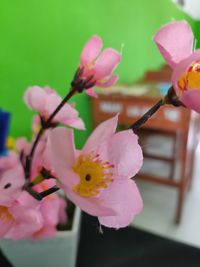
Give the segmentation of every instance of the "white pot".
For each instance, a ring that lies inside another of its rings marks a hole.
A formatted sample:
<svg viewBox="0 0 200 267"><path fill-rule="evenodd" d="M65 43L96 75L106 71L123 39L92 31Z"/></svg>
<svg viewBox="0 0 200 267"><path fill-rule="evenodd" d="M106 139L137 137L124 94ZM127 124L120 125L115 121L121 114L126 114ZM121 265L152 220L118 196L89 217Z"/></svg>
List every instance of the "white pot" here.
<svg viewBox="0 0 200 267"><path fill-rule="evenodd" d="M80 209L76 208L74 217L73 222L72 229L68 231L58 231L56 237L47 239L42 239L38 241L24 240L15 241L11 240L0 240L0 246L3 252L10 262L12 263L14 267L75 267L76 261L77 250L79 238L80 221L81 213Z"/></svg>

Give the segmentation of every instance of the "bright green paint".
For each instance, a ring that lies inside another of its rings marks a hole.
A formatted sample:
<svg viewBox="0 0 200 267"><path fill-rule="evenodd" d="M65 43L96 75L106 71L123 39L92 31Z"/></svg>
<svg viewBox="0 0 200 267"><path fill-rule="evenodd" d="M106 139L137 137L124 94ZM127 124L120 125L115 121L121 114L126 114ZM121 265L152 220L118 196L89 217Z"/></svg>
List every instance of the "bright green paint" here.
<svg viewBox="0 0 200 267"><path fill-rule="evenodd" d="M25 89L30 85L49 85L57 90L64 96L66 93L75 70L79 61L79 56L83 45L90 36L94 34L100 35L104 41L105 46L109 46L120 50L122 44L124 44L123 55L123 59L121 64L117 71L120 75L120 81L130 83L141 77L145 70L158 68L163 61L152 41L152 36L161 25L168 22L173 18L180 19L185 16L168 0L76 0L72 1L68 0L21 0L15 1L1 0L0 5L0 78L1 83L0 96L0 106L13 113L11 128L11 132L14 136L25 135L30 136L30 118L31 112L27 110L22 101L22 95ZM91 129L91 117L88 97L84 95L80 95L75 98L81 116L85 120L88 131L80 133L78 137L78 144L81 145Z"/></svg>
<svg viewBox="0 0 200 267"><path fill-rule="evenodd" d="M194 25L194 33L196 40L196 48L200 48L200 21L196 21Z"/></svg>

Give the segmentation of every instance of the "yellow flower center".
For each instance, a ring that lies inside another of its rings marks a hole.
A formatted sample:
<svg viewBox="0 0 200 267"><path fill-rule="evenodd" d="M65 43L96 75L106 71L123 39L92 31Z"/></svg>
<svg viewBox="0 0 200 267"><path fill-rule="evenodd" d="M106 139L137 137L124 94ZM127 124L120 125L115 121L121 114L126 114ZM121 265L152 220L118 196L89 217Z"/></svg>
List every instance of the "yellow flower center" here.
<svg viewBox="0 0 200 267"><path fill-rule="evenodd" d="M74 172L78 174L80 178L80 180L79 184L75 185L73 189L73 191L83 197L87 197L96 196L100 193L100 189L103 188L107 188L109 183L113 181L112 177L112 173L108 173L109 169L113 168L114 166L108 162L102 162L99 157L99 155L95 155L91 154L85 155L80 155L77 161L73 167Z"/></svg>
<svg viewBox="0 0 200 267"><path fill-rule="evenodd" d="M12 221L13 219L12 215L10 214L7 207L1 206L0 207L0 220L6 222Z"/></svg>
<svg viewBox="0 0 200 267"><path fill-rule="evenodd" d="M185 73L183 74L182 75L179 80L178 83L180 89L182 95L184 91L188 89L189 90L196 89L200 89L200 61L193 63Z"/></svg>

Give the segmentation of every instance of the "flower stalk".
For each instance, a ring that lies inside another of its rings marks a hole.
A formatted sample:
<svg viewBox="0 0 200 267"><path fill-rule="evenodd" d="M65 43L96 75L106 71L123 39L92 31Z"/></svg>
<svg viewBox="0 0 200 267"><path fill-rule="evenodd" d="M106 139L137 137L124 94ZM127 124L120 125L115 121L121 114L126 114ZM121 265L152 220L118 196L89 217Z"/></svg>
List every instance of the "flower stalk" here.
<svg viewBox="0 0 200 267"><path fill-rule="evenodd" d="M170 104L176 107L183 106L185 106L178 98L174 89L173 86L171 86L168 91L167 95L162 99L160 100L152 107L139 119L130 126L129 129L132 129L135 134L139 128L140 129L162 106L166 104Z"/></svg>
<svg viewBox="0 0 200 267"><path fill-rule="evenodd" d="M139 128L140 129L152 116L153 115L160 109L160 107L164 105L165 104L162 98L161 100L160 100L152 107L139 119L130 126L129 129L132 129L135 134Z"/></svg>

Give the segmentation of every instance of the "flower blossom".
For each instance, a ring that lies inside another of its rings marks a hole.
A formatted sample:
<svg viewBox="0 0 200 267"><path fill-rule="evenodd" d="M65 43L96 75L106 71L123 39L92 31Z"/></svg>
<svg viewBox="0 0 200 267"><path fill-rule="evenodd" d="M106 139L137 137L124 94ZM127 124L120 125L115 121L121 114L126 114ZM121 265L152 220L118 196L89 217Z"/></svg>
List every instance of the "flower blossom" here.
<svg viewBox="0 0 200 267"><path fill-rule="evenodd" d="M39 210L43 219L43 224L41 228L37 231L31 236L35 239L48 237L52 237L56 235L57 229L56 230L57 225L60 221L64 223L66 223L66 215L64 218L63 214L65 214L66 204L66 203L63 198L57 194L52 194L41 200ZM37 185L33 187L37 192L41 192L55 185L55 180L53 179L48 179Z"/></svg>
<svg viewBox="0 0 200 267"><path fill-rule="evenodd" d="M42 87L36 86L32 86L27 89L24 95L24 100L26 104L29 108L34 110L38 112L44 121L46 121L54 111L60 103L61 103L62 99L56 92L48 87L40 88ZM78 113L76 109L71 105L67 103L62 108L58 113L57 113L52 122L55 123L62 123L68 126L79 129L85 129L85 127L83 121L78 117Z"/></svg>
<svg viewBox="0 0 200 267"><path fill-rule="evenodd" d="M99 125L90 136L85 145L81 151L76 150L74 146L73 134L72 130L59 127L52 130L49 134L48 144L50 147L52 155L52 164L57 177L58 177L62 187L69 199L86 212L93 216L97 216L101 224L110 227L117 228L124 227L130 224L134 216L142 210L143 204L141 197L135 182L131 178L140 170L143 160L142 151L138 143L138 137L130 130L115 133L117 125L118 117L116 116Z"/></svg>
<svg viewBox="0 0 200 267"><path fill-rule="evenodd" d="M94 82L94 86L102 87L105 88L114 85L118 79L118 75L111 75L119 63L121 59L120 53L110 47L106 49L100 54L102 47L102 39L98 36L93 36L85 45L82 51L80 59L80 63L79 67L84 69L81 75L82 78L86 79L90 77L93 77L90 82ZM92 88L86 90L87 94L94 97L97 97L97 95Z"/></svg>
<svg viewBox="0 0 200 267"><path fill-rule="evenodd" d="M1 232L1 237L9 239L17 240L21 239L30 238L32 234L39 230L42 226L44 222L39 209L40 202L36 200L30 195L24 190L20 195L11 205L7 207L3 206L0 206L0 228L2 232L3 226L6 231L2 234Z"/></svg>
<svg viewBox="0 0 200 267"><path fill-rule="evenodd" d="M24 172L18 154L11 152L6 156L0 157L0 238L14 239L15 240L29 238L38 239L38 238L54 236L56 233L56 227L59 222L65 223L67 219L65 213L66 203L59 195L55 194L50 195L39 201L33 198L30 194L23 190L23 187L25 183ZM55 179L48 179L33 187L34 190L39 193L55 185L56 183ZM26 151L28 144L25 139L20 139L16 141L16 146L19 151ZM38 172L42 169L36 161L34 161L33 166L34 168L32 172L31 179L38 178L32 175L39 175ZM38 160L42 160L42 153L36 150L37 154Z"/></svg>
<svg viewBox="0 0 200 267"><path fill-rule="evenodd" d="M8 206L21 194L23 185L24 185L25 180L24 175L24 171L22 167L21 163L17 154L13 152L9 152L8 155L0 157L0 205Z"/></svg>
<svg viewBox="0 0 200 267"><path fill-rule="evenodd" d="M158 47L162 55L168 64L173 69L172 78L172 83L178 97L181 102L187 107L194 110L199 113L200 113L200 61L200 50L193 51L194 41L194 37L192 31L190 27L186 21L176 21L168 24L160 28L154 37L154 41Z"/></svg>
<svg viewBox="0 0 200 267"><path fill-rule="evenodd" d="M0 157L0 238L6 238L19 239L28 237L41 227L42 223L42 218L37 209L38 202L30 196L27 192L23 191L23 186L25 182L24 173L19 157L16 153L10 151L7 156Z"/></svg>

